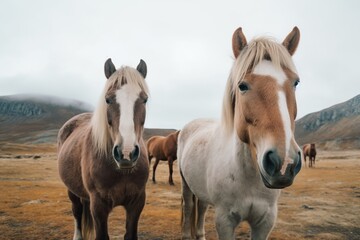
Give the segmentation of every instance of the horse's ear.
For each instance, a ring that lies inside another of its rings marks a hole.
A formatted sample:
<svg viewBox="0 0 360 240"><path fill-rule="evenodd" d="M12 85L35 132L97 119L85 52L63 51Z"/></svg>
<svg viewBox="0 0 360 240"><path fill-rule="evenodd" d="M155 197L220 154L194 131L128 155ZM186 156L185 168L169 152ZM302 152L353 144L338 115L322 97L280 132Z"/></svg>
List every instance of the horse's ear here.
<svg viewBox="0 0 360 240"><path fill-rule="evenodd" d="M147 72L147 66L145 62L145 60L144 62L141 58L140 61L140 62L137 67L138 68L136 68L143 77L146 78Z"/></svg>
<svg viewBox="0 0 360 240"><path fill-rule="evenodd" d="M233 51L235 58L237 58L242 50L244 49L247 44L247 41L242 31L242 28L240 27L237 29L236 29L233 35L232 40L232 45Z"/></svg>
<svg viewBox="0 0 360 240"><path fill-rule="evenodd" d="M116 69L113 63L112 62L111 58L110 58L105 62L104 69L105 75L108 80L112 74L116 71Z"/></svg>
<svg viewBox="0 0 360 240"><path fill-rule="evenodd" d="M286 47L291 56L294 54L298 46L300 38L300 33L299 29L295 26L291 32L289 33L285 39L282 44Z"/></svg>

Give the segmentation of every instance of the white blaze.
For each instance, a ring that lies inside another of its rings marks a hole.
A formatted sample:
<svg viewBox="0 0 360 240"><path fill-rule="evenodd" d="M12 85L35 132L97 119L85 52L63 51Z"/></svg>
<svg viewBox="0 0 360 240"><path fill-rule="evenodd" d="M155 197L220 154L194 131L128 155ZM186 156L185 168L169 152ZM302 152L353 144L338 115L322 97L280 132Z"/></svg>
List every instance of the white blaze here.
<svg viewBox="0 0 360 240"><path fill-rule="evenodd" d="M131 151L133 151L135 145L137 145L136 140L135 130L134 123L134 106L137 99L140 91L134 86L129 84L125 84L117 91L116 96L116 100L120 106L120 118L119 131L121 135L123 141L122 147L123 147L122 151L125 158L129 158Z"/></svg>

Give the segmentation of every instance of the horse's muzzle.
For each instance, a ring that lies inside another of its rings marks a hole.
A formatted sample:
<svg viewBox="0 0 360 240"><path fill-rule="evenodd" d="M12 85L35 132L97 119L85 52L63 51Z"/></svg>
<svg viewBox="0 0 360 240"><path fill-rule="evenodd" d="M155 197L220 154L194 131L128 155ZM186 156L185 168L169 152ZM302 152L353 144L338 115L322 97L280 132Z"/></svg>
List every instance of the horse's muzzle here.
<svg viewBox="0 0 360 240"><path fill-rule="evenodd" d="M286 169L282 169L282 162L280 156L274 151L269 151L264 155L263 162L263 168L266 172L260 171L260 174L264 183L266 187L276 189L281 189L290 186L293 182L295 177L301 169L301 154L299 151L292 163L287 164Z"/></svg>
<svg viewBox="0 0 360 240"><path fill-rule="evenodd" d="M132 151L126 156L124 155L122 150L121 149L118 145L115 145L113 149L113 157L114 159L117 163L121 170L122 169L126 169L133 168L136 164L138 157L139 159L140 154L140 150L138 145L136 145Z"/></svg>

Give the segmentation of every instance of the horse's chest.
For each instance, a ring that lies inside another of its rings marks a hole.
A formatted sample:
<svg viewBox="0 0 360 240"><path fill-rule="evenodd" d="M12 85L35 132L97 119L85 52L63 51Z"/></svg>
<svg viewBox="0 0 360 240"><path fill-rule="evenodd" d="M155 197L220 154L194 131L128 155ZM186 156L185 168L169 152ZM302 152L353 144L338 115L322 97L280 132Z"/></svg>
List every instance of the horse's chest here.
<svg viewBox="0 0 360 240"><path fill-rule="evenodd" d="M88 190L91 195L91 192L99 193L102 199L106 199L114 205L124 205L125 202L139 194L145 191L145 187L148 177L148 168L144 165L139 162L139 166L135 171L131 172L120 172L119 170L115 170L105 169L108 171L104 171L104 169L99 168L93 171L90 175L88 182Z"/></svg>
<svg viewBox="0 0 360 240"><path fill-rule="evenodd" d="M115 206L120 205L124 205L132 199L136 198L139 194L145 191L145 183L133 180L130 180L125 177L126 178L120 178L115 181L111 184L107 183L98 183L96 186L96 192L100 193L101 198L106 199L110 202L112 202L112 205Z"/></svg>

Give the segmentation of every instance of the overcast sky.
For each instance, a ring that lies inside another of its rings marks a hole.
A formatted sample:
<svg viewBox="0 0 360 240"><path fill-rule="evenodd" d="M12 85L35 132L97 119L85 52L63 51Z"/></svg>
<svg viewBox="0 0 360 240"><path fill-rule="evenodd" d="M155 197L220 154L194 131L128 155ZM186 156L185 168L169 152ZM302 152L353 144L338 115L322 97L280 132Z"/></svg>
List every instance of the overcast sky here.
<svg viewBox="0 0 360 240"><path fill-rule="evenodd" d="M123 65L136 67L140 59L144 59L148 67L147 80L151 92L145 127L180 128L192 119L203 117L220 118L220 111L225 84L233 61L231 42L233 33L240 25L249 42L253 37L264 35L274 36L280 43L294 26L298 26L301 33L300 45L293 58L299 74L301 82L297 90L298 118L352 98L360 93L360 70L359 65L360 43L360 0L311 0L291 1L287 0L241 1L154 0L148 1L82 1L68 0L54 1L2 0L0 4L0 96L23 93L43 94L80 100L89 103L95 107L106 80L103 70L103 64L110 56L117 68Z"/></svg>

